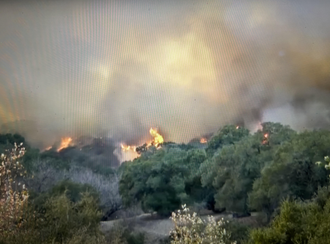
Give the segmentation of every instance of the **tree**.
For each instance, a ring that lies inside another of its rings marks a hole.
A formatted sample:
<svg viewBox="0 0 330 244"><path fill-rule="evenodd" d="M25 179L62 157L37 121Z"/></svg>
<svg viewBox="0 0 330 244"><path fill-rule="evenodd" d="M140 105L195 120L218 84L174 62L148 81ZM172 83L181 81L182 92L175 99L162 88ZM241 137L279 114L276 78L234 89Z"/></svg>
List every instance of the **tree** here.
<svg viewBox="0 0 330 244"><path fill-rule="evenodd" d="M264 168L261 173L261 177L254 182L252 193L250 195L250 207L254 209L265 211L269 217L274 210L279 206L281 200L288 197L295 199L311 199L317 190L319 186L325 186L328 182L328 178L325 169L317 166L315 163L323 158L330 152L330 132L326 131L312 131L299 134L295 136L289 141L281 145L275 153L273 161Z"/></svg>
<svg viewBox="0 0 330 244"><path fill-rule="evenodd" d="M21 143L18 147L14 142L14 148L5 152L5 154L1 154L0 177L0 213L1 217L0 222L0 235L5 237L15 235L22 222L21 222L25 206L27 201L28 195L24 184L21 184L21 177L25 174L22 164L18 161L25 154L25 149Z"/></svg>
<svg viewBox="0 0 330 244"><path fill-rule="evenodd" d="M45 213L44 218L45 224L43 229L41 229L43 235L54 241L57 243L64 243L64 241L70 239L74 236L75 232L80 230L82 228L86 228L86 234L90 234L92 236L98 236L101 234L99 228L99 224L101 213L98 209L98 205L94 197L93 197L88 193L83 193L80 201L75 203L70 200L65 193L58 196L51 197L45 204Z"/></svg>
<svg viewBox="0 0 330 244"><path fill-rule="evenodd" d="M322 244L329 243L330 235L329 231L330 211L330 199L328 198L325 205L323 207L319 205L317 201L309 202L305 203L285 200L281 205L279 215L277 215L271 223L269 227L253 230L250 235L250 239L249 243L258 244L269 244L282 243L293 244L298 243L315 244L319 243Z"/></svg>
<svg viewBox="0 0 330 244"><path fill-rule="evenodd" d="M95 173L89 168L77 167L71 167L67 174L67 178L74 182L82 184L88 184L96 190L100 196L100 206L104 213L104 218L106 218L115 212L122 208L122 200L119 193L119 175L115 174L106 177L106 176Z"/></svg>
<svg viewBox="0 0 330 244"><path fill-rule="evenodd" d="M232 140L228 140L232 143L224 143L214 154L214 155L203 162L200 168L201 181L203 186L208 189L214 189L215 208L220 209L225 209L229 211L242 212L244 213L249 211L248 200L248 195L252 190L253 183L260 177L262 169L267 165L271 163L274 157L276 151L281 144L293 137L296 133L290 128L277 123L263 123L263 129L252 135L246 135L247 130L239 132L240 129L236 129L241 137L233 137L241 139ZM223 131L220 131L221 138L233 138L231 131L235 129L232 127L224 127Z"/></svg>
<svg viewBox="0 0 330 244"><path fill-rule="evenodd" d="M201 187L199 180L198 170L200 165L206 158L206 154L203 149L187 148L181 149L184 147L176 146L171 144L151 153L145 152L138 158L131 162L126 162L122 169L123 173L120 182L120 193L122 197L124 205L128 206L137 202L141 202L142 206L145 211L156 211L160 214L169 216L171 212L178 208L182 202L193 202L200 199L202 194ZM200 191L198 193L189 195L195 189Z"/></svg>
<svg viewBox="0 0 330 244"><path fill-rule="evenodd" d="M245 129L245 128L233 125L226 125L217 132L208 142L208 144L206 150L208 156L212 156L219 148L221 148L226 145L230 145L235 143L236 142L249 135L249 130Z"/></svg>

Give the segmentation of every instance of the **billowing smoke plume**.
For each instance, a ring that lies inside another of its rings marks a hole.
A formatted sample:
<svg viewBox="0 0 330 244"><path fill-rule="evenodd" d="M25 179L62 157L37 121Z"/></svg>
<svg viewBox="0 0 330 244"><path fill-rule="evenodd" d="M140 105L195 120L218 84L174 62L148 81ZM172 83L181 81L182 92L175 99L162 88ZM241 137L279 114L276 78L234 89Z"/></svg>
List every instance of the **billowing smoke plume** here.
<svg viewBox="0 0 330 244"><path fill-rule="evenodd" d="M330 126L329 106L330 98L330 16L328 12L330 5L327 1L245 1L139 1L135 4L131 1L67 1L2 3L0 9L0 81L1 85L0 114L2 122L10 129L24 131L28 139L41 146L49 145L58 137L66 135L91 135L106 134L115 140L129 143L140 143L148 133L150 127L160 127L166 140L187 142L194 137L208 133L227 123L242 123L251 128L260 120L277 121L289 124L296 129ZM13 124L13 120L25 120Z"/></svg>

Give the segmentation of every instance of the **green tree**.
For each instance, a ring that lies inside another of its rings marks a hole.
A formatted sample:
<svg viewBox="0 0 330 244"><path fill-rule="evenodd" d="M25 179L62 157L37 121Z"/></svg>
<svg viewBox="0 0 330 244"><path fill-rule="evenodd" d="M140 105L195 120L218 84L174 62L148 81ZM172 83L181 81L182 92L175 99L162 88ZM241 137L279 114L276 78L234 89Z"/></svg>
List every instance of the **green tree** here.
<svg viewBox="0 0 330 244"><path fill-rule="evenodd" d="M34 206L38 209L43 209L45 204L47 201L47 199L52 198L66 194L68 201L70 201L74 203L76 203L80 201L83 193L85 192L89 192L89 193L93 199L95 199L98 207L99 205L99 193L91 186L87 184L81 184L73 182L69 180L64 180L60 182L59 182L47 192L35 193L37 192L31 192L30 197L30 202L34 204Z"/></svg>
<svg viewBox="0 0 330 244"><path fill-rule="evenodd" d="M204 161L200 168L201 180L203 186L209 189L213 188L215 193L214 197L216 204L216 208L221 209L225 208L230 211L244 212L248 212L248 193L252 191L252 187L255 180L259 178L262 170L264 166L271 163L277 149L284 141L289 139L295 135L295 132L289 128L276 123L263 123L263 129L253 135L245 136L240 140L230 145L225 145L215 153L213 157Z"/></svg>
<svg viewBox="0 0 330 244"><path fill-rule="evenodd" d="M316 201L305 203L285 200L281 205L280 210L280 214L274 218L269 227L253 230L250 234L249 243L258 244L295 244L297 243L314 244L320 243L321 244L329 243L330 235L329 229L330 213L330 199L328 198L325 205L322 207Z"/></svg>
<svg viewBox="0 0 330 244"><path fill-rule="evenodd" d="M254 182L252 193L250 195L250 207L254 209L265 211L269 217L274 210L279 206L281 200L287 197L298 199L311 199L319 187L328 183L328 177L325 169L317 166L315 162L320 160L330 152L330 132L326 131L312 131L302 133L295 136L289 141L281 145L275 153L273 161L264 168L261 173L261 177Z"/></svg>
<svg viewBox="0 0 330 244"><path fill-rule="evenodd" d="M226 125L217 132L208 142L208 144L206 150L208 156L212 156L219 148L221 148L225 145L230 145L235 143L236 142L249 135L249 130L246 129L242 127L240 127L233 125Z"/></svg>
<svg viewBox="0 0 330 244"><path fill-rule="evenodd" d="M198 170L200 165L206 158L206 152L202 149L190 149L186 150L179 146L163 146L163 148L155 151L151 154L146 152L132 162L127 162L121 167L122 177L120 181L120 193L123 199L123 203L127 206L140 201L144 210L147 211L153 210L163 215L168 215L173 211L179 207L182 202L192 202L200 200L203 194L201 185L199 179Z"/></svg>

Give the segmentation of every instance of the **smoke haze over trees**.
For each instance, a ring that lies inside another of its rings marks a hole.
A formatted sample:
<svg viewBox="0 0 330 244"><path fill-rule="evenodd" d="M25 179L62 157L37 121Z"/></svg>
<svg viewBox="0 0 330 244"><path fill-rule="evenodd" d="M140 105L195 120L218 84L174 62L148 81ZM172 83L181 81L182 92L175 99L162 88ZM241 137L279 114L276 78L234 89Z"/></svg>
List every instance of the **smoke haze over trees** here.
<svg viewBox="0 0 330 244"><path fill-rule="evenodd" d="M145 243L144 233L136 232L135 225L140 225L142 232L157 234L155 220L159 223L172 214L176 228L170 237L172 244L193 236L207 243L218 233L218 244L225 236L230 242L258 244L298 242L312 244L329 242L330 200L329 176L330 162L330 1L280 0L272 1L254 0L128 1L122 0L68 1L16 0L0 2L0 214L0 243L117 243L130 244ZM190 215L186 206L198 212L207 212L219 217L224 215L234 220L205 223L195 214ZM101 232L100 225L104 220L113 228L108 237ZM192 225L187 227L175 222L182 219L182 213ZM252 224L246 227L238 223L244 218ZM184 211L174 214L182 206ZM158 243L147 238L150 243ZM119 222L110 221L119 218Z"/></svg>
<svg viewBox="0 0 330 244"><path fill-rule="evenodd" d="M30 0L26 2L19 1L3 2L0 6L0 84L2 88L0 99L0 115L3 126L1 132L20 132L35 146L45 148L63 136L112 136L115 141L124 141L128 143L140 143L145 141L145 133L152 126L159 126L168 141L187 142L193 138L214 131L220 126L230 123L241 123L253 130L258 121L278 121L298 129L319 127L329 128L329 97L330 32L328 11L330 3L323 1L241 1L171 1L162 2L140 1L136 4L130 2L98 1L43 2Z"/></svg>

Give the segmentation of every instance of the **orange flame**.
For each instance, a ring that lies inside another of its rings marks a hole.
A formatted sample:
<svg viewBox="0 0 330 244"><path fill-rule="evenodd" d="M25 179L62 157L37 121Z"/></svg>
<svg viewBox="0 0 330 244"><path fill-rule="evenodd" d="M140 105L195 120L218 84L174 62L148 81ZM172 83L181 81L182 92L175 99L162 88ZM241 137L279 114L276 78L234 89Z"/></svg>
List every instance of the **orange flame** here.
<svg viewBox="0 0 330 244"><path fill-rule="evenodd" d="M162 136L158 133L156 129L150 128L150 132L149 130L151 136L154 138L148 145L150 144L155 146L156 147L157 147L164 142L164 140Z"/></svg>
<svg viewBox="0 0 330 244"><path fill-rule="evenodd" d="M265 132L264 137L262 144L266 144L268 141L269 135L270 134L266 133Z"/></svg>
<svg viewBox="0 0 330 244"><path fill-rule="evenodd" d="M158 133L156 129L152 128L150 128L149 132L150 134L153 138L154 139L147 143L146 142L146 147L148 148L152 146L155 146L158 150L160 147L160 143L161 145L164 141L164 140L163 136ZM128 145L124 144L121 144L121 147L122 151L126 152L127 151L132 151L136 152L136 150L137 146Z"/></svg>
<svg viewBox="0 0 330 244"><path fill-rule="evenodd" d="M43 150L47 151L53 148L51 147L53 146L50 146L46 148Z"/></svg>
<svg viewBox="0 0 330 244"><path fill-rule="evenodd" d="M123 151L132 151L136 152L136 146L132 146L121 144L121 147Z"/></svg>
<svg viewBox="0 0 330 244"><path fill-rule="evenodd" d="M236 129L239 129L239 126L236 126Z"/></svg>
<svg viewBox="0 0 330 244"><path fill-rule="evenodd" d="M68 145L69 147L72 141L72 138L70 137L65 137L61 139L61 143L58 149L57 148L57 152L58 152L63 149L68 147Z"/></svg>
<svg viewBox="0 0 330 244"><path fill-rule="evenodd" d="M200 143L204 144L207 143L207 139L205 138L201 138L200 141Z"/></svg>

